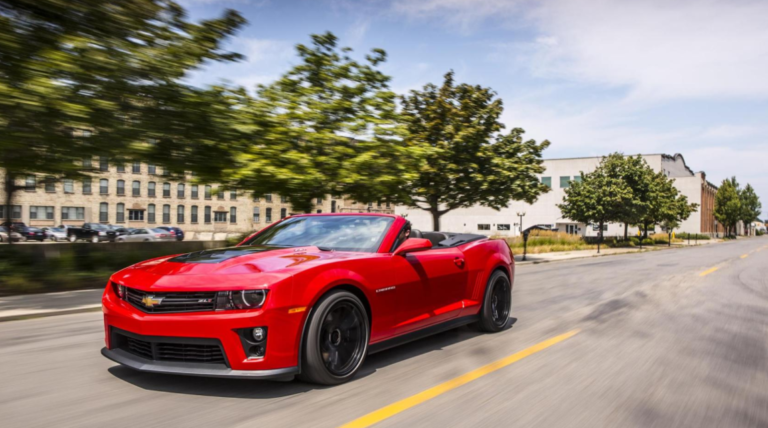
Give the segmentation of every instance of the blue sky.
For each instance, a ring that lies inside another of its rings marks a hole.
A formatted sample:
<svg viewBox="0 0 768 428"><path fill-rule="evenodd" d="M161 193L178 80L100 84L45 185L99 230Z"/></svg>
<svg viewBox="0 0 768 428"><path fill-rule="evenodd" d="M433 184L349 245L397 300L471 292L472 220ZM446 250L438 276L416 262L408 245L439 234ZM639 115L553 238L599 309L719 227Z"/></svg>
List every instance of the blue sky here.
<svg viewBox="0 0 768 428"><path fill-rule="evenodd" d="M181 0L193 19L211 18L228 8L239 10L250 23L228 46L249 58L239 64L215 65L198 72L190 79L198 84L228 81L248 87L272 81L296 61L292 46L309 41L309 34L331 31L360 55L374 47L386 50L389 58L383 69L393 78L391 87L399 93L441 81L444 73L453 68L458 81L492 87L505 102L503 120L507 127L523 127L531 138L551 140L552 146L544 153L546 158L601 155L614 151L629 153L682 153L691 169L706 172L708 180L716 184L734 174L742 185L750 182L760 195L768 215L768 33L766 1L679 0L674 2L651 0L558 0L542 1L520 0Z"/></svg>

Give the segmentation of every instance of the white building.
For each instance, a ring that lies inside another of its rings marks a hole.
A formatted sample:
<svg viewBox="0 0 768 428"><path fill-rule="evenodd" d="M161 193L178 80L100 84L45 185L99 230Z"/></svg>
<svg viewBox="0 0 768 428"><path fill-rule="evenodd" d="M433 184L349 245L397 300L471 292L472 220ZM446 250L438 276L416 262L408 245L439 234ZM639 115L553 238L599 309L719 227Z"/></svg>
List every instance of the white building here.
<svg viewBox="0 0 768 428"><path fill-rule="evenodd" d="M550 192L541 195L533 205L518 201L512 201L507 207L498 211L486 207L476 206L469 208L453 210L441 217L441 229L445 231L504 236L517 236L521 231L519 214L525 213L522 219L522 227L527 228L533 225L542 225L565 232L587 236L598 236L598 225L587 225L564 218L557 205L563 202L564 190L569 186L571 181L580 179L580 174L593 171L601 161L602 157L585 157L544 160L545 172L539 176L541 182L550 186ZM675 185L688 199L689 203L698 203L700 208L675 230L681 232L714 234L715 230L722 234L722 228L715 224L713 215L714 197L717 187L707 181L704 172L693 172L686 164L682 155L651 154L642 156L654 171L661 171L674 180ZM396 207L396 213L406 216L417 230L432 230L432 217L427 211L404 207ZM625 225L616 223L608 225L604 236L623 236ZM638 229L630 227L629 234L636 234Z"/></svg>

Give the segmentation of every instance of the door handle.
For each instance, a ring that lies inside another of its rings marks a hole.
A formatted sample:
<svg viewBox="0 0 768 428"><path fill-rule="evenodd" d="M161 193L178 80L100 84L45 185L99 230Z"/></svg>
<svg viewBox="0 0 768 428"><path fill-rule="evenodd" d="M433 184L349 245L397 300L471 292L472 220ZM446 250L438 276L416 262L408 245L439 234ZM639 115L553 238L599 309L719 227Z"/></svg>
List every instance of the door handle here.
<svg viewBox="0 0 768 428"><path fill-rule="evenodd" d="M464 258L459 257L455 257L454 259L454 263L457 267L462 268L464 267L465 262Z"/></svg>

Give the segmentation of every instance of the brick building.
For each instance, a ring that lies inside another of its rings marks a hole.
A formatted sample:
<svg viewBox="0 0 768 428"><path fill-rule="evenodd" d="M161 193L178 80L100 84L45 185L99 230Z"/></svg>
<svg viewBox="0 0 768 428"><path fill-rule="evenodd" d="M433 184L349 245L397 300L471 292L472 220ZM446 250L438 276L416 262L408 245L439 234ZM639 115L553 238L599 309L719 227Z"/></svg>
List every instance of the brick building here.
<svg viewBox="0 0 768 428"><path fill-rule="evenodd" d="M293 213L290 204L280 195L262 195L255 197L250 193L232 189L225 189L216 184L197 183L192 175L188 175L181 181L166 175L161 167L139 162L116 165L103 158L84 159L84 168L91 168L95 171L90 178L82 180L55 180L40 176L27 176L16 183L26 188L15 193L11 213L12 219L37 227L49 227L61 225L79 226L86 222L95 222L132 227L178 226L186 232L188 239L222 239L257 230ZM316 199L315 212L354 212L373 211L393 213L388 204L361 204L341 198L324 197ZM0 206L0 219L6 219L5 206ZM0 201L5 201L5 192L0 188ZM0 169L0 179L4 175Z"/></svg>

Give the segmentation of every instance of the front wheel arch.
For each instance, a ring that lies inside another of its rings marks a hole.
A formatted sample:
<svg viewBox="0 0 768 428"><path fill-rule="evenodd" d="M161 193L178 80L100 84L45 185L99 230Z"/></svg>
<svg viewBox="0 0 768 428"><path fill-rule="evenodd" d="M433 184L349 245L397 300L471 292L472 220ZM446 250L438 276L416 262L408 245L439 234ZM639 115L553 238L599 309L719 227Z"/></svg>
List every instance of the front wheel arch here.
<svg viewBox="0 0 768 428"><path fill-rule="evenodd" d="M302 368L302 362L304 347L308 332L308 328L309 322L315 311L317 304L322 298L331 293L337 291L346 291L355 295L362 303L365 309L368 320L369 330L371 330L372 328L372 310L368 299L364 292L359 288L350 284L340 284L326 290L314 300L306 312L302 325L301 335L298 345L297 357L298 359L297 365L300 373ZM369 341L371 331L369 331Z"/></svg>

